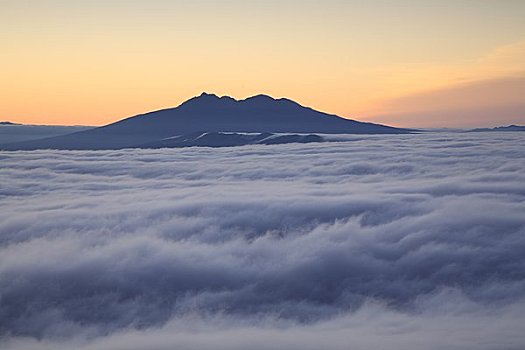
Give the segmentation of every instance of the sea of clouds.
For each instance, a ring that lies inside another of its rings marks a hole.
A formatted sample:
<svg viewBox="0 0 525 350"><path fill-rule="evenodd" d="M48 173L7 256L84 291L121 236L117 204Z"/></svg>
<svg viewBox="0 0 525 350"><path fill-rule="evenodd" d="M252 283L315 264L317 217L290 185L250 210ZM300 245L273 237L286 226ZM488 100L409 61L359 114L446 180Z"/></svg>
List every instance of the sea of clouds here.
<svg viewBox="0 0 525 350"><path fill-rule="evenodd" d="M422 135L348 136L344 142L222 148L197 148L152 150L0 152L0 349L258 349L525 349L525 133L432 133Z"/></svg>

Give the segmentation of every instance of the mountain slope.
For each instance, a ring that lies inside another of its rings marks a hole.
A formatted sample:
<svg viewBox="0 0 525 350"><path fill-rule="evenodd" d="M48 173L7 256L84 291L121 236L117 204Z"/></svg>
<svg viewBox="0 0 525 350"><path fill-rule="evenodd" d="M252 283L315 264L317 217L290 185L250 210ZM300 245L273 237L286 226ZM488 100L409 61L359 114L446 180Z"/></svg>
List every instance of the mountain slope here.
<svg viewBox="0 0 525 350"><path fill-rule="evenodd" d="M183 103L177 107L134 116L102 127L57 137L2 146L2 149L35 149L44 148L67 149L114 149L136 147L171 137L199 132L275 133L376 134L392 134L407 133L411 131L376 124L359 122L320 112L300 105L288 99L277 99L264 95L258 95L242 100L236 100L230 97L221 97L204 93Z"/></svg>
<svg viewBox="0 0 525 350"><path fill-rule="evenodd" d="M225 147L240 146L254 144L266 144L264 145L291 143L302 143L323 142L327 140L315 134L283 134L261 133L232 133L216 132L204 133L198 132L194 133L173 137L150 143L139 145L140 148L170 148L193 147Z"/></svg>
<svg viewBox="0 0 525 350"><path fill-rule="evenodd" d="M17 142L23 142L32 140L36 140L69 134L80 131L88 130L94 128L87 126L67 126L45 125L40 125L20 124L8 122L0 122L0 144L4 144Z"/></svg>

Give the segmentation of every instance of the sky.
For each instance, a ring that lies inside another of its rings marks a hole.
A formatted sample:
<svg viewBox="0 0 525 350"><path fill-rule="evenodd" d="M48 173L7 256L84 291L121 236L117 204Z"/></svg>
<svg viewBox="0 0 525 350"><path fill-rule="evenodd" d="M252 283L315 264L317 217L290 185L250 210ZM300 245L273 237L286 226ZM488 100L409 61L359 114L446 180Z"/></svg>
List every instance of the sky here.
<svg viewBox="0 0 525 350"><path fill-rule="evenodd" d="M203 91L240 98L262 93L292 99L304 105L349 118L404 127L468 127L525 124L525 0L410 0L240 1L94 0L88 1L56 0L0 0L0 120L37 124L102 125L143 112L175 106Z"/></svg>

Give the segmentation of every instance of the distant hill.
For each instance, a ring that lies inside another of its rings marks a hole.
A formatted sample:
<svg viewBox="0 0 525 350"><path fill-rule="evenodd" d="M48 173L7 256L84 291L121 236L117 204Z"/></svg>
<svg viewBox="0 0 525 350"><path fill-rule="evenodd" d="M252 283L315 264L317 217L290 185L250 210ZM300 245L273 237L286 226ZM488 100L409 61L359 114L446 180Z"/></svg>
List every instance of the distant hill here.
<svg viewBox="0 0 525 350"><path fill-rule="evenodd" d="M507 126L503 126L491 128L480 128L469 130L467 131L472 132L495 132L495 131L499 132L501 131L506 132L513 131L511 132L518 131L525 131L525 126L511 125Z"/></svg>
<svg viewBox="0 0 525 350"><path fill-rule="evenodd" d="M190 99L177 107L134 116L105 126L62 136L0 146L3 150L24 150L48 148L57 149L115 149L135 147L142 147L158 143L165 139L196 133L249 133L336 134L404 134L412 131L377 124L360 122L317 111L285 98L277 99L264 95L258 95L242 100L237 100L227 96L219 97L213 94L204 93L199 96Z"/></svg>
<svg viewBox="0 0 525 350"><path fill-rule="evenodd" d="M44 125L30 125L8 122L9 121L0 122L0 144L16 143L53 137L69 134L76 132L88 130L94 128L89 126L66 126Z"/></svg>

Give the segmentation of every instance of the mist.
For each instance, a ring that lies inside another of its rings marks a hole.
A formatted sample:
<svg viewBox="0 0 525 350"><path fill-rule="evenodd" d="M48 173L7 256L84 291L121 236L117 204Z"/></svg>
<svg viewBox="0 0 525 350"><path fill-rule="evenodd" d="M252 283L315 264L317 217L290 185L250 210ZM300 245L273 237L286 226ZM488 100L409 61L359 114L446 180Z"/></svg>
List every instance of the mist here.
<svg viewBox="0 0 525 350"><path fill-rule="evenodd" d="M525 150L520 133L448 134L429 133L420 135L348 136L336 142L310 144L260 145L227 148L129 149L114 151L62 151L0 152L0 346L6 349L322 349L422 349L522 349L525 345L525 186Z"/></svg>

